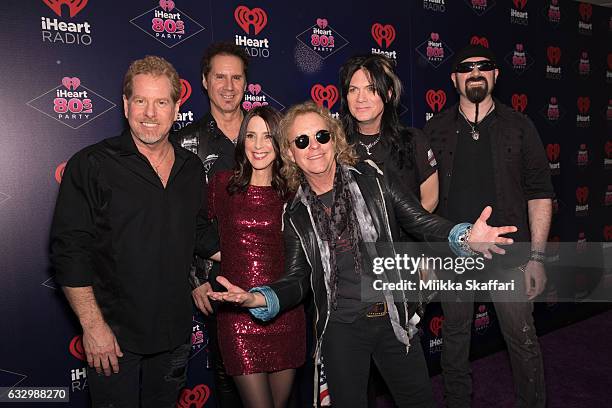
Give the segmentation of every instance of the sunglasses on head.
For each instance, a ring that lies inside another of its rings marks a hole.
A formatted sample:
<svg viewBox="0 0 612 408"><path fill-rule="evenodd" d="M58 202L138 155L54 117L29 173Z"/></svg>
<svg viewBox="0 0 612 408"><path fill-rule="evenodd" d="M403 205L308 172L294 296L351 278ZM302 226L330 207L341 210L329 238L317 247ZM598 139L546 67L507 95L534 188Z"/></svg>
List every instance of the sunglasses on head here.
<svg viewBox="0 0 612 408"><path fill-rule="evenodd" d="M481 61L463 62L457 64L455 71L459 73L470 73L474 68L478 68L479 71L491 71L497 68L496 67L495 63L489 60L479 60Z"/></svg>
<svg viewBox="0 0 612 408"><path fill-rule="evenodd" d="M303 134L296 137L291 143L295 143L296 147L299 149L303 149L308 148L310 141L309 135ZM315 137L319 144L325 144L329 142L331 138L331 133L327 130L320 130L316 132Z"/></svg>

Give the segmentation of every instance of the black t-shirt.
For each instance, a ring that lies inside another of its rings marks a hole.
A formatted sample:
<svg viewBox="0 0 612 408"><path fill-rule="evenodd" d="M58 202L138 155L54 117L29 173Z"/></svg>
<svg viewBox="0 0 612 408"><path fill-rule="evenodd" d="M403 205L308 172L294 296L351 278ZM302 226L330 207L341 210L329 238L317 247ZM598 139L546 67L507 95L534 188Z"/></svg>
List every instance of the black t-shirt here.
<svg viewBox="0 0 612 408"><path fill-rule="evenodd" d="M341 238L337 241L336 252L336 263L338 267L338 272L337 309L331 309L330 320L343 323L351 323L359 317L364 315L372 303L383 301L383 297L362 301L362 295L361 290L362 284L368 285L372 287L373 280L372 276L365 274L365 270L362 274L356 274L353 252L348 239L347 228L341 234ZM333 198L333 190L318 196L326 208L326 212L332 206ZM362 254L366 252L362 248Z"/></svg>
<svg viewBox="0 0 612 408"><path fill-rule="evenodd" d="M401 178L404 182L404 186L420 198L420 185L430 177L437 169L437 164L433 152L425 135L420 132L413 132L411 141L412 157L408 160L413 163L412 166L406 164L400 169L391 155L391 147L381 139L375 144L373 144L379 134L373 135L365 135L358 133L355 147L360 160L371 160L387 173L392 178ZM369 149L370 155L364 145L372 145Z"/></svg>
<svg viewBox="0 0 612 408"><path fill-rule="evenodd" d="M484 118L478 125L479 137L477 141L473 139L471 133L472 127L464 119L460 124L455 156L453 164L453 175L449 189L448 208L448 218L454 222L474 222L478 217L486 205L496 208L495 188L491 144L490 125L495 112ZM495 225L495 212L488 224Z"/></svg>

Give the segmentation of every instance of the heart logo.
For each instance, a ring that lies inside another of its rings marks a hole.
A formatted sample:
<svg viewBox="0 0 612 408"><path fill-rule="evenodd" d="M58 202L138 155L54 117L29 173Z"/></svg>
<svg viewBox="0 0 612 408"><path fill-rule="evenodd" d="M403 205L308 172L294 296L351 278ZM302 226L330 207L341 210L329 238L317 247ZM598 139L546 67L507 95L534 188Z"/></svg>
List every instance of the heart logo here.
<svg viewBox="0 0 612 408"><path fill-rule="evenodd" d="M553 46L549 46L547 49L547 56L548 60L551 65L558 65L560 61L561 53L561 49L558 47Z"/></svg>
<svg viewBox="0 0 612 408"><path fill-rule="evenodd" d="M612 225L606 225L604 228L603 235L605 240L607 241L611 241L612 239Z"/></svg>
<svg viewBox="0 0 612 408"><path fill-rule="evenodd" d="M581 114L587 114L590 108L590 98L588 97L578 97L577 100L577 105L578 109Z"/></svg>
<svg viewBox="0 0 612 408"><path fill-rule="evenodd" d="M61 11L62 5L68 5L69 10L70 19L77 15L80 11L84 9L88 2L88 0L43 0L44 3L60 17L62 17Z"/></svg>
<svg viewBox="0 0 612 408"><path fill-rule="evenodd" d="M607 158L612 158L612 141L608 141L605 146L605 150Z"/></svg>
<svg viewBox="0 0 612 408"><path fill-rule="evenodd" d="M446 93L442 90L438 90L436 91L431 89L427 91L425 96L426 102L432 111L436 112L440 112L443 108L446 102L447 98Z"/></svg>
<svg viewBox="0 0 612 408"><path fill-rule="evenodd" d="M485 37L472 36L472 37L470 40L470 44L475 45L479 45L486 48L489 48L489 43L487 38Z"/></svg>
<svg viewBox="0 0 612 408"><path fill-rule="evenodd" d="M558 0L552 0L551 3L553 6L557 6L558 4Z"/></svg>
<svg viewBox="0 0 612 408"><path fill-rule="evenodd" d="M583 205L585 205L587 202L589 194L589 188L585 186L581 187L576 188L576 197L578 204Z"/></svg>
<svg viewBox="0 0 612 408"><path fill-rule="evenodd" d="M248 111L252 109L252 103L249 101L243 101L242 106L245 111Z"/></svg>
<svg viewBox="0 0 612 408"><path fill-rule="evenodd" d="M485 313L486 311L486 306L484 305L480 305L478 308L478 312L481 313Z"/></svg>
<svg viewBox="0 0 612 408"><path fill-rule="evenodd" d="M56 180L58 184L62 184L61 183L66 165L68 163L64 162L61 162L57 167L54 174Z"/></svg>
<svg viewBox="0 0 612 408"><path fill-rule="evenodd" d="M236 8L234 12L234 16L235 20L242 29L249 35L249 27L253 24L255 35L258 35L263 29L266 26L268 17L266 13L263 9L259 8L253 8L252 10L245 6L241 5Z"/></svg>
<svg viewBox="0 0 612 408"><path fill-rule="evenodd" d="M319 106L323 106L323 102L327 101L327 108L331 110L331 109L338 99L338 90L336 86L332 85L324 86L320 84L315 84L311 89L311 97Z"/></svg>
<svg viewBox="0 0 612 408"><path fill-rule="evenodd" d="M524 9L527 3L527 0L513 0L513 2L515 6L516 9L520 9L520 10Z"/></svg>
<svg viewBox="0 0 612 408"><path fill-rule="evenodd" d="M521 52L523 52L524 48L524 45L521 43L517 43L515 46L516 51Z"/></svg>
<svg viewBox="0 0 612 408"><path fill-rule="evenodd" d="M73 78L68 77L64 77L63 79L62 77L62 85L68 89L76 90L80 85L80 79L76 77L71 77Z"/></svg>
<svg viewBox="0 0 612 408"><path fill-rule="evenodd" d="M210 388L204 384L198 384L193 389L185 388L183 389L177 402L177 408L203 408L209 398L211 394Z"/></svg>
<svg viewBox="0 0 612 408"><path fill-rule="evenodd" d="M435 33L433 31L430 35L431 40L434 42L438 42L440 37L439 38L439 33Z"/></svg>
<svg viewBox="0 0 612 408"><path fill-rule="evenodd" d="M555 97L551 97L550 100L550 104L555 105L557 105L557 98Z"/></svg>
<svg viewBox="0 0 612 408"><path fill-rule="evenodd" d="M171 0L160 0L159 2L159 6L164 10L167 12L170 12L175 7L175 3Z"/></svg>
<svg viewBox="0 0 612 408"><path fill-rule="evenodd" d="M262 88L261 85L257 84L249 84L247 88L250 93L256 95L257 95L261 92Z"/></svg>
<svg viewBox="0 0 612 408"><path fill-rule="evenodd" d="M86 358L83 346L82 340L82 336L78 335L71 340L71 341L69 345L69 350L72 356L82 361L86 361Z"/></svg>
<svg viewBox="0 0 612 408"><path fill-rule="evenodd" d="M524 112L527 106L528 100L528 98L526 94L513 94L512 96L511 103L514 109L521 112Z"/></svg>
<svg viewBox="0 0 612 408"><path fill-rule="evenodd" d="M323 18L317 18L316 23L319 28L324 29L328 26L328 20Z"/></svg>
<svg viewBox="0 0 612 408"><path fill-rule="evenodd" d="M389 48L391 44L394 40L396 36L396 31L394 27L389 24L383 25L379 23L374 23L371 28L371 34L381 49L383 46L383 40L385 40L385 44L384 48Z"/></svg>
<svg viewBox="0 0 612 408"><path fill-rule="evenodd" d="M435 337L439 337L440 332L443 324L444 318L444 316L436 316L431 319L429 326L429 328L431 332Z"/></svg>
<svg viewBox="0 0 612 408"><path fill-rule="evenodd" d="M581 54L581 58L584 59L588 59L588 52L584 51L582 51Z"/></svg>
<svg viewBox="0 0 612 408"><path fill-rule="evenodd" d="M590 21L592 14L592 5L587 3L580 3L579 8L579 14L582 18L583 21L586 22Z"/></svg>
<svg viewBox="0 0 612 408"><path fill-rule="evenodd" d="M548 156L549 161L554 163L558 161L560 156L560 145L558 144L548 144L546 148L547 158Z"/></svg>
<svg viewBox="0 0 612 408"><path fill-rule="evenodd" d="M181 87L180 106L181 106L188 100L192 93L192 88L190 84L187 80L181 78L180 81Z"/></svg>

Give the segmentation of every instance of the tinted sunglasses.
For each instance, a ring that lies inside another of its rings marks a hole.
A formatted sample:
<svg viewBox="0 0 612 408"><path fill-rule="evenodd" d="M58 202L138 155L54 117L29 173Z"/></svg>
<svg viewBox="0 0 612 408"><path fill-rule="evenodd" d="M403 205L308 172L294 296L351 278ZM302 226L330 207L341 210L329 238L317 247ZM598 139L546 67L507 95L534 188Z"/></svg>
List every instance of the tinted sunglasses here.
<svg viewBox="0 0 612 408"><path fill-rule="evenodd" d="M304 149L308 147L310 142L310 139L308 135L303 134L296 137L291 143L295 143L296 147L299 149ZM319 144L325 144L329 142L331 138L331 133L327 130L320 130L316 132L315 137Z"/></svg>
<svg viewBox="0 0 612 408"><path fill-rule="evenodd" d="M496 69L496 64L489 60L483 60L479 61L467 62L462 62L457 65L455 71L459 73L470 73L474 68L478 68L479 71L491 71Z"/></svg>

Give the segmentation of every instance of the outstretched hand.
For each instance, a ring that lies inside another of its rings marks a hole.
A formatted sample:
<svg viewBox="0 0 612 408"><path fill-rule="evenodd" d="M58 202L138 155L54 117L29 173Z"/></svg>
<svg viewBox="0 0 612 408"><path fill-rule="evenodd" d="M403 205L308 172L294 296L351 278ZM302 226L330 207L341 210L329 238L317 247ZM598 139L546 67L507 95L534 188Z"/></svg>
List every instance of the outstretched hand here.
<svg viewBox="0 0 612 408"><path fill-rule="evenodd" d="M218 276L216 279L218 283L227 289L227 292L208 292L208 296L213 299L218 301L232 303L244 307L252 308L266 306L266 302L264 296L256 292L254 293L248 292L237 286L232 284L229 280L222 276Z"/></svg>
<svg viewBox="0 0 612 408"><path fill-rule="evenodd" d="M491 252L502 255L505 254L505 250L497 245L508 245L513 243L513 240L502 236L506 234L515 232L518 230L516 226L510 226L494 227L487 224L487 221L490 217L492 213L492 208L488 206L483 209L479 217L473 225L469 238L467 242L472 250L483 254L485 258L489 259L493 258Z"/></svg>

